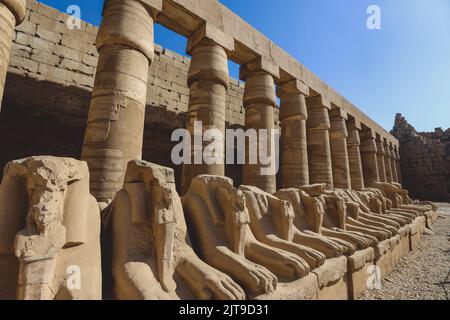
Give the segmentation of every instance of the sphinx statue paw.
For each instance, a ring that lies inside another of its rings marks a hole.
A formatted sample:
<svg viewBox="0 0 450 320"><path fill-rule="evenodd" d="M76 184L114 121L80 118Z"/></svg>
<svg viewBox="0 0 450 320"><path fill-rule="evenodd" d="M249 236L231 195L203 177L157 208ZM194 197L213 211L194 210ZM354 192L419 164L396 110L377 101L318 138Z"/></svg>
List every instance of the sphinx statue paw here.
<svg viewBox="0 0 450 320"><path fill-rule="evenodd" d="M219 272L214 272L207 275L201 284L201 288L198 295L201 300L245 300L246 296L244 290L237 284L228 276Z"/></svg>
<svg viewBox="0 0 450 320"><path fill-rule="evenodd" d="M287 251L277 250L279 257L278 261L280 266L278 273L282 276L288 278L301 278L309 274L310 270L310 267L306 261L300 257Z"/></svg>
<svg viewBox="0 0 450 320"><path fill-rule="evenodd" d="M307 261L311 268L314 269L323 265L324 264L327 257L322 253L316 250L308 248L309 249L304 250L304 254L303 258Z"/></svg>
<svg viewBox="0 0 450 320"><path fill-rule="evenodd" d="M324 239L320 251L324 254L329 258L335 258L339 257L348 252L348 249L334 242L327 239Z"/></svg>
<svg viewBox="0 0 450 320"><path fill-rule="evenodd" d="M256 264L252 264L248 269L249 276L250 280L249 289L255 293L270 294L276 290L278 280L276 276L271 272L264 267Z"/></svg>

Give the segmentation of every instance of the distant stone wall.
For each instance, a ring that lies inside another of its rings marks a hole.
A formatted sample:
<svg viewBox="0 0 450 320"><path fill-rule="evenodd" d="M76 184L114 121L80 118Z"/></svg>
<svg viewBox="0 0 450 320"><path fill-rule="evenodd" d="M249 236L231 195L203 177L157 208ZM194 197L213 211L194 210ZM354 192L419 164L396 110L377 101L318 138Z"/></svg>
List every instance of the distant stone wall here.
<svg viewBox="0 0 450 320"><path fill-rule="evenodd" d="M450 128L445 131L440 128L436 129L435 132L417 132L399 113L396 117L394 128L392 133L400 142L401 164L403 176L404 184L414 198L425 199L440 201L450 201Z"/></svg>
<svg viewBox="0 0 450 320"><path fill-rule="evenodd" d="M24 22L17 28L8 73L0 120L0 143L3 147L0 151L0 168L11 160L37 154L46 154L79 158L81 150L98 55L95 45L98 28L82 21L80 30L71 30L66 26L67 15L34 0L27 0L28 13ZM169 141L174 128L185 128L185 115L188 105L189 89L186 85L190 59L156 45L155 50L155 58L149 73L143 159L171 167L170 155L173 143ZM229 85L226 116L228 127L242 127L244 123L244 110L242 102L244 83L231 78ZM241 170L239 166L229 166L226 174L239 182ZM175 168L179 174L181 168Z"/></svg>

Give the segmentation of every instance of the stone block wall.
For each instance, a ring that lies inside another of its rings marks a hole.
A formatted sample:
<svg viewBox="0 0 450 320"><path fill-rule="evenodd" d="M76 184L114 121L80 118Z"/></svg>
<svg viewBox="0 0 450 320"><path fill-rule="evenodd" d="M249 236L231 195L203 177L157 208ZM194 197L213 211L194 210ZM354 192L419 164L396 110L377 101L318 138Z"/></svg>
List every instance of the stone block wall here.
<svg viewBox="0 0 450 320"><path fill-rule="evenodd" d="M48 154L59 156L80 157L89 104L98 56L95 44L98 28L81 20L81 29L70 30L67 26L68 15L34 0L27 0L27 16L22 24L17 28L9 66L0 120L0 144L4 147L0 151L0 166L3 167L8 161L37 154ZM155 59L150 68L147 97L146 124L143 154L143 159L163 165L171 166L170 156L173 145L170 138L174 128L184 128L189 94L187 79L190 59L156 45L155 50ZM244 110L242 100L245 83L230 78L227 103L227 126L232 127L242 127L244 123ZM240 166L228 166L227 174L239 183L241 172ZM178 176L181 168L175 168Z"/></svg>
<svg viewBox="0 0 450 320"><path fill-rule="evenodd" d="M438 128L433 132L417 132L406 120L401 114L397 114L394 127L392 133L400 142L401 163L404 185L410 192L413 198L434 200L437 201L450 201L450 129L444 130Z"/></svg>

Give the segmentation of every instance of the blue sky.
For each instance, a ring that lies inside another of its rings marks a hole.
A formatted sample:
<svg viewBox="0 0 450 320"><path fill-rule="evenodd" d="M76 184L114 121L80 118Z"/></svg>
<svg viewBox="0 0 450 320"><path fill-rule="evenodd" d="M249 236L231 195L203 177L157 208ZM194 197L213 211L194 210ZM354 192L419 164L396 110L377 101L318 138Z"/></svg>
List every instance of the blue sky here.
<svg viewBox="0 0 450 320"><path fill-rule="evenodd" d="M392 129L395 113L400 112L420 131L432 131L436 127L450 128L450 1L446 0L247 0L220 0L227 6L297 59L330 85L388 130ZM98 25L101 19L102 0L43 0L42 2L64 11L69 5L76 4L80 6L83 20ZM183 54L186 43L185 39L161 27L157 27L155 33L155 41L163 46ZM381 30L369 30L366 26L368 5L377 4L381 9ZM230 63L230 72L232 76L237 77L239 67Z"/></svg>

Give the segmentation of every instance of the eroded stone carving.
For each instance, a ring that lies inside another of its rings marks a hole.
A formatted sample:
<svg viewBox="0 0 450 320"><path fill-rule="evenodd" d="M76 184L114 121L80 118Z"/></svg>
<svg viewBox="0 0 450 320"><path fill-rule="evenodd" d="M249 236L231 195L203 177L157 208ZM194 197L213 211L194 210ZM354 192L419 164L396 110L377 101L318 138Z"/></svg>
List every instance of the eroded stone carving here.
<svg viewBox="0 0 450 320"><path fill-rule="evenodd" d="M245 299L245 293L231 278L200 260L191 247L184 218L182 204L175 187L173 170L141 161L132 161L128 164L124 187L117 195L112 208L112 244L113 250L112 267L115 295L117 299L178 299L182 298L215 299Z"/></svg>
<svg viewBox="0 0 450 320"><path fill-rule="evenodd" d="M243 192L246 198L247 205L250 216L250 226L253 233L258 240L268 245L288 251L293 253L304 259L312 269L314 269L324 264L326 257L323 253L302 244L301 232L293 225L295 214L291 203L277 198L255 187L247 186L241 186L239 189Z"/></svg>
<svg viewBox="0 0 450 320"><path fill-rule="evenodd" d="M241 190L234 187L231 179L224 177L202 175L194 179L188 192L183 199L183 204L194 242L203 259L209 264L230 275L250 292L251 296L261 294L269 294L277 288L277 278L273 273L282 279L292 280L307 275L309 271L309 266L304 260L292 253L268 245L256 239L249 227L250 219L244 194Z"/></svg>
<svg viewBox="0 0 450 320"><path fill-rule="evenodd" d="M1 249L0 255L5 264L1 263L2 268L7 269L0 273L14 276L8 279L9 285L0 290L5 297L12 298L16 293L18 299L33 300L66 299L101 299L100 213L97 203L89 192L89 173L86 163L66 158L42 157L34 157L11 162L6 166L3 180L0 189L0 223L3 230L0 241ZM17 263L11 256L16 255Z"/></svg>

